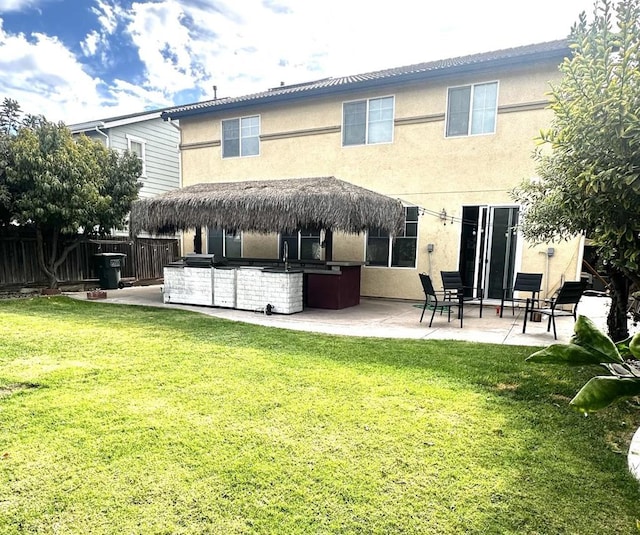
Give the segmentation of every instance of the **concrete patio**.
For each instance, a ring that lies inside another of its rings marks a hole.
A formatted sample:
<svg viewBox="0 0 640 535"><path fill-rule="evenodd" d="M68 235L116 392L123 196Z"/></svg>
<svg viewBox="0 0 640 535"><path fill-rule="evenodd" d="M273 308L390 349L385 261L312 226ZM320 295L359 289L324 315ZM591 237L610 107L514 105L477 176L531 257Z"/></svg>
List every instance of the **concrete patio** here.
<svg viewBox="0 0 640 535"><path fill-rule="evenodd" d="M484 302L483 317L479 318L479 307L475 305L465 305L464 328L455 317L448 324L446 315L436 314L432 328L428 327L429 315L420 323L422 302L392 300L376 298L361 298L361 305L340 310L331 310L306 308L303 312L289 315L267 315L260 311L248 311L190 305L163 304L162 285L107 290L107 297L94 302L134 305L139 305L188 310L229 320L295 330L353 336L422 339L426 340L447 339L514 345L544 346L554 342L552 331L548 334L546 318L541 322L528 322L526 335L522 333L524 309L516 308L514 316L507 306L501 319L497 313L497 304ZM588 316L602 329L606 330L606 317L610 301L608 297L594 296L584 296L579 304L578 313ZM558 342L567 342L573 333L573 321L571 317L560 317L556 322L558 333ZM87 300L87 292L64 292L71 298Z"/></svg>

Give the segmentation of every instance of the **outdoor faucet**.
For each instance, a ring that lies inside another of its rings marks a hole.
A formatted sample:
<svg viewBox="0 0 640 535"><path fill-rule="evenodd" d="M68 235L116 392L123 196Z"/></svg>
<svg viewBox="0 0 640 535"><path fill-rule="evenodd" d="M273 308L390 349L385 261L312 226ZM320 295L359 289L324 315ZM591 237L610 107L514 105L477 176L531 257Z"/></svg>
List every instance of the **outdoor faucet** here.
<svg viewBox="0 0 640 535"><path fill-rule="evenodd" d="M288 271L288 242L285 241L283 245L283 257L284 267L285 271Z"/></svg>

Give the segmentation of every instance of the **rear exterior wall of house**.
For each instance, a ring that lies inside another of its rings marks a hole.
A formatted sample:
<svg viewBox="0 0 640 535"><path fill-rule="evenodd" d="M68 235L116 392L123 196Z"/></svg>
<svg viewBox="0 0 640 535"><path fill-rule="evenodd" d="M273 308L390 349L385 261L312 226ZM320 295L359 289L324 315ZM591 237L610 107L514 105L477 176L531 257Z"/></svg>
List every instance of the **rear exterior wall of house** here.
<svg viewBox="0 0 640 535"><path fill-rule="evenodd" d="M582 244L579 239L561 243L535 245L525 242L516 227L520 211L508 192L536 172L532 156L540 130L548 126L552 117L547 98L550 83L558 79L557 61L543 61L459 75L451 75L409 85L389 85L360 92L297 100L277 105L247 105L238 111L209 113L180 119L183 186L196 183L329 176L402 200L405 205L418 207L415 264L401 267L365 265L362 274L362 295L419 300L423 296L417 273L429 272L439 287L441 270L466 270L466 280L493 292L484 295L496 297L503 284L515 271L543 272L543 294L555 291L563 280L575 280L580 272ZM497 112L493 131L477 135L446 136L449 87L470 87L497 82ZM343 104L355 101L368 102L389 96L393 105L392 141L343 146ZM259 117L259 151L256 156L222 157L222 120ZM367 261L367 233L352 235L334 234L333 260ZM246 257L279 257L279 237L243 235L242 255ZM193 240L185 236L185 252L189 252Z"/></svg>

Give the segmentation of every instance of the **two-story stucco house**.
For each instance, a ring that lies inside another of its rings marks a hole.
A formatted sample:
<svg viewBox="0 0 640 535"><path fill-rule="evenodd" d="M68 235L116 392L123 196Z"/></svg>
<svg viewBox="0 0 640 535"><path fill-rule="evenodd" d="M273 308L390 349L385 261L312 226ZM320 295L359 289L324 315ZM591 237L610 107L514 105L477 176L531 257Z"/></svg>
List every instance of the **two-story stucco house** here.
<svg viewBox="0 0 640 535"><path fill-rule="evenodd" d="M69 125L72 134L77 135L83 134L103 143L109 148L121 151L128 150L136 154L141 161L142 166L140 198L146 198L181 187L179 152L180 137L177 125L164 121L161 117L162 110L155 110Z"/></svg>
<svg viewBox="0 0 640 535"><path fill-rule="evenodd" d="M331 176L403 201L407 218L402 236L393 236L374 230L357 235L339 234L333 236L333 260L363 261L361 295L413 299L422 297L418 273L429 272L438 284L441 270L460 270L467 284L485 288L485 298L499 298L517 271L543 273L543 295L555 292L563 279L576 280L580 276L582 240L537 246L527 243L518 232L519 209L508 193L523 179L536 176L532 155L540 129L549 125L551 113L547 108L549 83L559 79L558 66L569 53L566 41L557 41L344 77L274 88L260 93L209 101L167 109L161 116L169 122L179 121L183 184ZM301 229L296 235L260 235L208 228L203 250L231 256L278 258L285 242L293 258L322 258L323 229Z"/></svg>

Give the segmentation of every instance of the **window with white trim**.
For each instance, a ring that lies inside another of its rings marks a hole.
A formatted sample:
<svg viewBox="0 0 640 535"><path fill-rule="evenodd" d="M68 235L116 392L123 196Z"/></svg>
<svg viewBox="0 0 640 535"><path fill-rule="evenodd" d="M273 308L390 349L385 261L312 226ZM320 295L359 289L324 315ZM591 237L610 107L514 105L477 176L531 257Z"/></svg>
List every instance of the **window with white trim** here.
<svg viewBox="0 0 640 535"><path fill-rule="evenodd" d="M448 94L446 132L446 137L464 136L495 133L496 127L498 82L492 82L448 88Z"/></svg>
<svg viewBox="0 0 640 535"><path fill-rule="evenodd" d="M366 265L370 266L393 267L404 267L415 268L416 264L418 220L418 208L414 206L405 207L405 223L401 234L397 236L390 236L389 234L378 229L373 229L367 232L366 257Z"/></svg>
<svg viewBox="0 0 640 535"><path fill-rule="evenodd" d="M320 260L322 255L321 250L321 230L303 229L298 232L291 234L281 234L279 247L280 259L284 258L284 244L287 243L288 260Z"/></svg>
<svg viewBox="0 0 640 535"><path fill-rule="evenodd" d="M141 164L141 176L146 176L146 141L143 139L134 136L126 135L127 143L128 150L135 155L140 160Z"/></svg>
<svg viewBox="0 0 640 535"><path fill-rule="evenodd" d="M260 116L252 116L225 120L222 121L222 157L225 158L259 155Z"/></svg>
<svg viewBox="0 0 640 535"><path fill-rule="evenodd" d="M207 232L207 252L214 255L217 258L229 257L232 258L242 258L242 236L241 232L228 231L212 227L208 227Z"/></svg>
<svg viewBox="0 0 640 535"><path fill-rule="evenodd" d="M394 101L394 96L343 103L343 146L384 143L393 141Z"/></svg>

